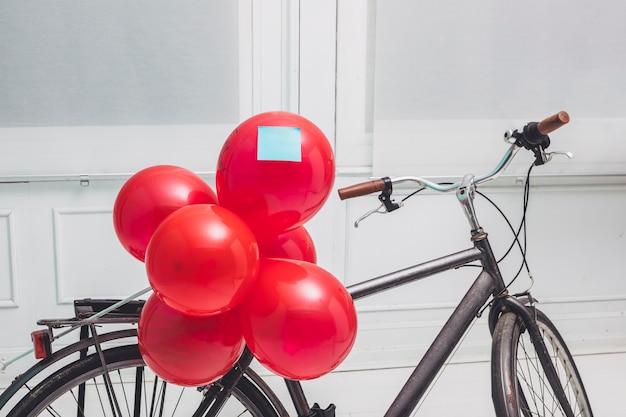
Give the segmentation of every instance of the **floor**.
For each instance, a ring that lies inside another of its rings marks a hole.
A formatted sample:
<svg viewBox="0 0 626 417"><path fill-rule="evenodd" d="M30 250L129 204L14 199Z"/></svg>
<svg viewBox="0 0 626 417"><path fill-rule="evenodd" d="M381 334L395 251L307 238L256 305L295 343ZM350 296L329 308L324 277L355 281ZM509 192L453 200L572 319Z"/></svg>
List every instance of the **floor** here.
<svg viewBox="0 0 626 417"><path fill-rule="evenodd" d="M336 405L336 417L382 417L411 372L411 368L391 368L374 370L335 372L315 380L302 382L309 403L317 402L324 408L332 403ZM474 362L472 363L457 363L448 366L418 410L416 416L455 417L459 415L487 417L495 415L491 401L490 384L490 368L488 362ZM612 354L581 355L574 357L583 379L595 416L626 416L626 352ZM289 397L283 380L264 371L264 378L279 396L292 416L296 415L289 403Z"/></svg>
<svg viewBox="0 0 626 417"><path fill-rule="evenodd" d="M398 391L412 370L408 368L391 369L334 373L312 381L303 382L309 403L318 402L323 408L332 402L337 406L336 417L382 417ZM420 416L435 416L439 417L465 415L494 416L491 400L488 363L451 364L440 377L434 388L423 402L415 415ZM626 353L612 354L577 356L576 361L586 387L595 416L626 416L626 403L622 400L626 392ZM287 392L281 380L270 377L270 383L275 390L280 392L281 398L287 398Z"/></svg>

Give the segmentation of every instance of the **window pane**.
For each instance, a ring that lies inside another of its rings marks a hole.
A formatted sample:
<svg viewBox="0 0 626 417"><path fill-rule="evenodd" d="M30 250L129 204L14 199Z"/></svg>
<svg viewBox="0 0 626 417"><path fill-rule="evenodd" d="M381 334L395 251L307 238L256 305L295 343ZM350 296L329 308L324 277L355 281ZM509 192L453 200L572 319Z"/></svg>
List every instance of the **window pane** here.
<svg viewBox="0 0 626 417"><path fill-rule="evenodd" d="M0 127L50 126L129 125L236 123L239 116L238 21L238 1L145 0L131 1L115 0L100 2L71 0L51 2L6 0L0 6Z"/></svg>
<svg viewBox="0 0 626 417"><path fill-rule="evenodd" d="M377 3L376 84L376 119L387 120L410 119L499 118L531 114L542 115L565 109L579 117L622 117L626 111L626 102L623 98L623 76L626 72L626 61L620 51L626 38L626 26L621 23L624 8L622 2L615 0L599 2L544 1L516 2L494 2L388 0Z"/></svg>

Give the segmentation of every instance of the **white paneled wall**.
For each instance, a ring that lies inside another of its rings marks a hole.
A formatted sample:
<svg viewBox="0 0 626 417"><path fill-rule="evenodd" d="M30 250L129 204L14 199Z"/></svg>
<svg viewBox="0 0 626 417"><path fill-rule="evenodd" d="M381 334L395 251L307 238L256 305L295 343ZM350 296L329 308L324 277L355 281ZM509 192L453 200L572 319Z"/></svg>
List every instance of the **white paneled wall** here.
<svg viewBox="0 0 626 417"><path fill-rule="evenodd" d="M125 297L148 286L143 265L124 251L112 231L111 206L123 181L90 181L89 187L75 182L1 185L0 202L4 208L2 244L6 249L5 257L12 260L2 270L3 358L10 358L29 348L29 331L36 329L35 320L46 317L69 317L72 313L71 300L84 297ZM541 308L550 314L576 355L624 352L626 344L626 286L621 265L626 244L623 235L626 225L621 211L626 205L626 185L582 186L534 186L528 215L529 261L535 280L533 294L539 299ZM379 203L373 196L341 202L333 192L324 208L307 226L318 248L319 263L349 285L361 280L468 247L469 243L466 221L453 195L418 195L393 214L371 216L355 229L351 222ZM389 292L359 300L359 334L353 351L339 371L400 368L415 364L476 274L476 269L468 268L433 277ZM485 318L478 318L453 363L482 363L490 357L490 340ZM511 233L497 213L483 201L478 200L479 214L497 253L502 253L511 240ZM521 210L522 186L503 186L484 189L517 223ZM519 257L512 254L512 260L503 262L503 272L517 270ZM337 186L366 178L337 177ZM524 275L513 288L524 289L530 283ZM4 386L17 366L2 376Z"/></svg>
<svg viewBox="0 0 626 417"><path fill-rule="evenodd" d="M458 112L452 120L435 116L423 121L418 113L394 120L392 109L407 98L398 93L397 101L381 94L387 83L397 88L397 80L419 64L430 44L421 38L418 51L411 42L379 43L395 34L391 10L404 2L276 0L262 2L239 0L237 68L226 68L239 82L237 111L227 117L241 120L264 110L287 110L301 113L319 125L333 144L338 162L335 188L321 211L306 225L317 247L318 263L347 285L469 247L468 225L453 195L417 194L395 213L371 215L355 229L352 222L380 204L375 195L341 202L335 189L379 175L456 175L493 166L506 148L499 140L503 128L520 128L527 114L541 118L530 105L515 113L481 114L467 123ZM221 144L236 125L230 120L160 125L152 119L150 125L0 126L0 325L0 358L10 360L28 349L37 318L72 316L72 300L79 298L122 298L148 287L143 264L124 251L113 232L112 209L117 192L131 173L150 165L170 162L198 172L213 185L215 163ZM623 263L626 247L626 175L623 155L611 144L624 141L623 114L593 114L586 105L585 123L577 125L574 113L571 124L559 134L558 149L565 149L570 134L578 151L590 158L574 159L571 172L564 157L548 175L534 177L528 214L528 261L533 275L532 292L559 328L574 353L584 364L582 378L591 382L587 389L602 403L599 410L625 412L623 405L608 403L617 386L626 387L615 375L626 372L626 280ZM380 416L404 377L419 358L477 274L476 268L462 268L357 301L359 329L356 345L348 358L333 375L306 383L315 401L340 403L339 416ZM436 403L425 406L424 414L455 415L459 410L490 411L487 365L491 349L485 316L477 320L453 360L452 376L443 378L435 393ZM509 176L483 189L507 214L516 228L522 216L523 175L530 159L525 155ZM478 214L496 252L501 255L512 242L512 233L498 212L478 196ZM0 374L0 389L34 360L29 355ZM398 47L417 55L408 68L379 61L383 57L398 59ZM515 250L501 265L505 277L515 274L522 259ZM524 272L511 288L521 292L532 284ZM453 407L445 403L448 394L464 390ZM427 72L421 77L438 76L437 82L445 86L445 73ZM473 129L472 142L460 142L465 129ZM583 18L587 9L570 7L568 12ZM576 100L577 105L603 99L600 95ZM285 395L281 381L262 370L274 384ZM584 140L595 131L607 133L599 140ZM395 192L398 199L411 192L403 187ZM446 136L445 125L453 124L455 134ZM420 101L421 108L436 113L430 104ZM446 34L439 35L443 44L450 43ZM433 1L439 16L447 14ZM386 100L377 105L375 92ZM485 98L483 104L499 101Z"/></svg>

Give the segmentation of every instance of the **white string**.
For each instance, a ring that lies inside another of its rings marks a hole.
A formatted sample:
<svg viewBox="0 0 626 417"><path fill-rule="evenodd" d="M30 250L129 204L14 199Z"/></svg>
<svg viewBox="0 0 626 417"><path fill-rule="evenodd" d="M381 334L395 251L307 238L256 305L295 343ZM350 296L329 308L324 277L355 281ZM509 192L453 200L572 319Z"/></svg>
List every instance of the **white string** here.
<svg viewBox="0 0 626 417"><path fill-rule="evenodd" d="M84 320L86 322L94 321L95 320L136 298L147 293L153 289L150 286L119 301ZM32 348L7 361L4 358L0 359L0 373L4 373L8 366L29 355L34 352L34 348ZM64 336L83 325L83 324L77 325L71 327L65 331L55 336L54 341Z"/></svg>

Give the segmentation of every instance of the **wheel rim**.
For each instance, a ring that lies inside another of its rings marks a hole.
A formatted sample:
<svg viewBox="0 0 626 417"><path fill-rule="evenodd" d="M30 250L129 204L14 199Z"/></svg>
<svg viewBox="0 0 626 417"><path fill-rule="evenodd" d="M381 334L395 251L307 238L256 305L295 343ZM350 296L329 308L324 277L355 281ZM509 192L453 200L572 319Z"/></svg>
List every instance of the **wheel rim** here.
<svg viewBox="0 0 626 417"><path fill-rule="evenodd" d="M155 375L146 367L141 359L134 359L115 363L109 369L113 396L108 393L101 368L97 368L83 374L81 381L73 380L62 386L38 404L29 415L34 416L83 416L87 417L98 416L106 417L121 416L145 417L152 416L193 416L203 399L204 388L183 387L167 383ZM235 388L231 397L219 414L225 416L262 416L263 414L253 402ZM84 406L79 406L80 389L84 389ZM114 395L115 401L110 400ZM142 375L138 382L138 375ZM135 395L139 392L140 396Z"/></svg>

